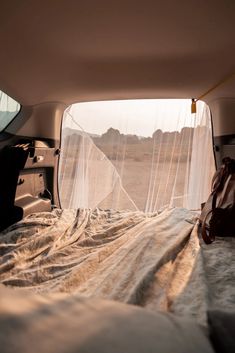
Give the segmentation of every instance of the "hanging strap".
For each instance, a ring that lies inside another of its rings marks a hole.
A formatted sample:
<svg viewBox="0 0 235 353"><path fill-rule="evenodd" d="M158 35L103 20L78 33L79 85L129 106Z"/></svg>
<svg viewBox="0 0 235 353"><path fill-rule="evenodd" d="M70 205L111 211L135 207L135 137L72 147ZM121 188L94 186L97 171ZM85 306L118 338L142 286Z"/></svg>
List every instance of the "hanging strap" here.
<svg viewBox="0 0 235 353"><path fill-rule="evenodd" d="M219 202L217 207L221 207L224 200L225 195L228 188L229 183L232 177L232 174L228 174L230 175L228 176L223 188L222 194L221 194Z"/></svg>
<svg viewBox="0 0 235 353"><path fill-rule="evenodd" d="M201 230L202 238L206 244L211 244L215 239L214 235L211 235L209 227L207 227L206 222L208 218L208 217L213 211L213 209L211 209L206 215L203 221Z"/></svg>
<svg viewBox="0 0 235 353"><path fill-rule="evenodd" d="M211 244L215 239L215 235L211 233L210 226L209 228L206 224L206 222L210 214L212 214L216 207L220 207L222 206L225 195L228 188L229 183L232 177L232 174L229 174L223 188L223 190L219 200L218 206L216 206L217 198L218 197L217 192L214 192L212 200L212 208L206 214L202 223L202 228L201 232L202 236L203 239L206 244Z"/></svg>

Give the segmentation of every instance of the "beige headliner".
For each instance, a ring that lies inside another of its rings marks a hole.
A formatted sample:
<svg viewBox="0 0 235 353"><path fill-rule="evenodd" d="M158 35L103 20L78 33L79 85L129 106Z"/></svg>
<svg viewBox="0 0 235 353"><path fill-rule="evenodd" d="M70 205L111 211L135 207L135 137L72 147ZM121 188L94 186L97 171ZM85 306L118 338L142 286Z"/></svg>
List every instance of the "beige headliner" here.
<svg viewBox="0 0 235 353"><path fill-rule="evenodd" d="M91 1L51 0L39 1L15 0L17 1L1 0L0 23L0 41L1 45L0 62L0 88L14 97L24 105L29 105L44 102L63 102L67 104L77 101L85 101L101 99L126 98L179 98L198 97L225 76L235 72L235 0L201 0L159 1L103 0ZM207 100L223 97L235 97L235 78L212 93Z"/></svg>

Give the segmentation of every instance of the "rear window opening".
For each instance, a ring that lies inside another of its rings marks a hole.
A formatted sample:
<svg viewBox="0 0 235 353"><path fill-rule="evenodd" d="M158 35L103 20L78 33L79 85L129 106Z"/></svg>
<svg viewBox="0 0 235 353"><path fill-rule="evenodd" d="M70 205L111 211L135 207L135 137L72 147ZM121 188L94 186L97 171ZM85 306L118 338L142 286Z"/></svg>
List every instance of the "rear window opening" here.
<svg viewBox="0 0 235 353"><path fill-rule="evenodd" d="M150 100L141 100L105 101L72 104L64 113L62 129L62 149L59 172L59 185L62 208L92 208L140 210L146 212L156 212L167 206L174 207L185 207L191 209L198 209L203 201L205 201L210 191L210 184L215 168L212 139L212 132L210 112L208 106L202 101L197 102L197 110L195 114L191 114L191 100Z"/></svg>
<svg viewBox="0 0 235 353"><path fill-rule="evenodd" d="M1 133L14 118L19 112L20 111L21 105L16 101L12 98L6 94L4 92L0 91L0 131Z"/></svg>

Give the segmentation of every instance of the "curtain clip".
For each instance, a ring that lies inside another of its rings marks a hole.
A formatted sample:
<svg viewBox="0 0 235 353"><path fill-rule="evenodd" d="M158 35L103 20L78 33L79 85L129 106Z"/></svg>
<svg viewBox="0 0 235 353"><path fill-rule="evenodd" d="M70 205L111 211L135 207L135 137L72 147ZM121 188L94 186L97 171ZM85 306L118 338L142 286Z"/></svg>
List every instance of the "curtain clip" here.
<svg viewBox="0 0 235 353"><path fill-rule="evenodd" d="M196 99L194 98L192 98L191 109L191 114L197 113L196 112Z"/></svg>

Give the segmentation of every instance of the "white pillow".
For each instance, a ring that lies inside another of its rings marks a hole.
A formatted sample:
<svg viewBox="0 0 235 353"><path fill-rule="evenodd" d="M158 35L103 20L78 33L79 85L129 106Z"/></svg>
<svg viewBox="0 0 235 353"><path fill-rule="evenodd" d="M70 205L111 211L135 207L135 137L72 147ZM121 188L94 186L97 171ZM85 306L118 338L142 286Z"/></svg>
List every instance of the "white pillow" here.
<svg viewBox="0 0 235 353"><path fill-rule="evenodd" d="M37 295L24 290L11 289L0 286L0 345L1 353L63 353L150 353L154 352L167 353L212 353L213 351L205 335L195 323L177 318L172 315L160 313L155 314L140 308L115 302L96 299L86 299L76 295L53 294L46 296Z"/></svg>

